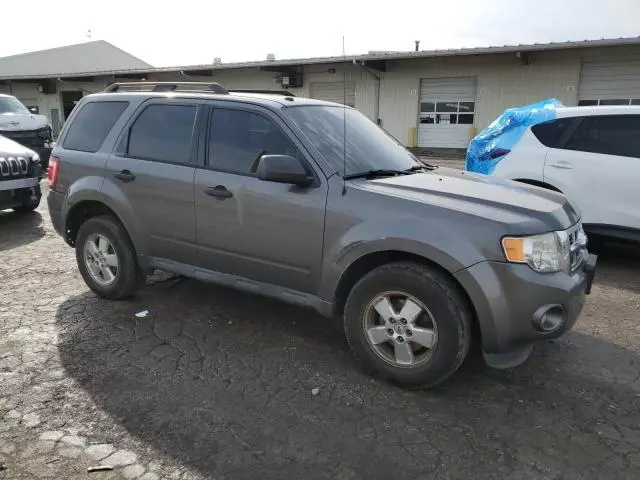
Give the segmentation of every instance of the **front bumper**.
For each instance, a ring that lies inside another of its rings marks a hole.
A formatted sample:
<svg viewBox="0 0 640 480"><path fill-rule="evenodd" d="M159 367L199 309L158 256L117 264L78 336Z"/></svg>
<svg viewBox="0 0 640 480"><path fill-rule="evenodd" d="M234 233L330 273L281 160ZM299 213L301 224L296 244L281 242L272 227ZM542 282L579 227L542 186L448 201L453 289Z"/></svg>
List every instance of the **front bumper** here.
<svg viewBox="0 0 640 480"><path fill-rule="evenodd" d="M483 350L490 354L504 354L525 349L536 341L558 337L574 326L581 312L595 274L596 255L589 255L585 261L571 274L561 272L549 274L537 273L527 265L496 262L482 262L457 273L456 277L468 294L475 308L481 331ZM552 331L544 332L534 326L537 313L547 306L561 306L565 317L560 326Z"/></svg>

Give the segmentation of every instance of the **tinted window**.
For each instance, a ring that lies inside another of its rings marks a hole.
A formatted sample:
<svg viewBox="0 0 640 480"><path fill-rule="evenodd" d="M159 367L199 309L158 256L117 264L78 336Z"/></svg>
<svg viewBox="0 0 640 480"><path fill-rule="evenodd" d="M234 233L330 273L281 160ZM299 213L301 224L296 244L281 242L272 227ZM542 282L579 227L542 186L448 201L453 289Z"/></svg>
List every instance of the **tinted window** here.
<svg viewBox="0 0 640 480"><path fill-rule="evenodd" d="M564 118L542 123L532 126L532 131L538 140L545 146L553 148L558 148L561 140L563 140L563 135L573 123L574 119L572 118Z"/></svg>
<svg viewBox="0 0 640 480"><path fill-rule="evenodd" d="M129 102L91 102L85 104L77 113L74 118L65 137L63 145L65 149L89 152L95 152L99 150L111 129L127 107Z"/></svg>
<svg viewBox="0 0 640 480"><path fill-rule="evenodd" d="M194 106L154 104L147 107L135 121L131 129L129 139L128 156L143 159L174 163L186 164L191 163L191 143L197 108Z"/></svg>
<svg viewBox="0 0 640 480"><path fill-rule="evenodd" d="M209 135L208 163L214 168L223 171L245 175L254 175L257 161L263 154L279 154L297 156L297 149L279 128L270 120L258 114L246 111L215 108L213 112Z"/></svg>
<svg viewBox="0 0 640 480"><path fill-rule="evenodd" d="M567 143L565 148L572 150L613 155L635 157L640 158L640 116L603 116L585 117L575 131Z"/></svg>

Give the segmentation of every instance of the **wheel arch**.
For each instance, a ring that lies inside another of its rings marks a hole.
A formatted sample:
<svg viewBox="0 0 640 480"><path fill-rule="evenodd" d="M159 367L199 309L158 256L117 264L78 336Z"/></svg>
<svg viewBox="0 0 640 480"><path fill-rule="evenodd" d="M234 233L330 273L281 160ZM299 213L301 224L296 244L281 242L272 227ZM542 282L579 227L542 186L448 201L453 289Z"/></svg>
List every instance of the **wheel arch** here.
<svg viewBox="0 0 640 480"><path fill-rule="evenodd" d="M114 217L124 228L135 247L135 241L129 230L118 214L104 202L97 200L91 200L87 199L75 203L69 210L65 218L65 234L64 238L67 244L74 247L77 234L82 224L92 218L99 216L108 215Z"/></svg>
<svg viewBox="0 0 640 480"><path fill-rule="evenodd" d="M359 279L376 268L392 263L405 262L410 262L434 269L446 276L457 286L472 314L472 327L474 334L480 334L479 324L477 318L476 310L470 297L462 285L451 272L439 264L423 256L417 254L399 250L384 250L365 254L358 258L350 264L340 277L338 284L335 290L333 302L334 313L339 319L343 315L348 295Z"/></svg>

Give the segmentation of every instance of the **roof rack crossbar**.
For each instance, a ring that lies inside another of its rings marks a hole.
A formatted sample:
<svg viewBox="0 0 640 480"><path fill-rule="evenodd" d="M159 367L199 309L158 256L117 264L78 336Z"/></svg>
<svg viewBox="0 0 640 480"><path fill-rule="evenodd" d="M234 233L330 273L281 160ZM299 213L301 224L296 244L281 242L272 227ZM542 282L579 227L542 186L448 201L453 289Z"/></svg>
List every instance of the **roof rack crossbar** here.
<svg viewBox="0 0 640 480"><path fill-rule="evenodd" d="M265 94L280 95L284 96L295 97L295 95L290 92L286 90L279 90L257 89L229 89L228 91L231 93L244 93Z"/></svg>
<svg viewBox="0 0 640 480"><path fill-rule="evenodd" d="M226 94L230 93L221 85L215 82L159 82L142 81L138 82L120 82L114 83L106 87L104 91L106 93L120 92L123 87L134 91L137 89L151 88L155 92L165 92L174 91L181 87L186 87L186 90L192 92L210 92L218 94Z"/></svg>

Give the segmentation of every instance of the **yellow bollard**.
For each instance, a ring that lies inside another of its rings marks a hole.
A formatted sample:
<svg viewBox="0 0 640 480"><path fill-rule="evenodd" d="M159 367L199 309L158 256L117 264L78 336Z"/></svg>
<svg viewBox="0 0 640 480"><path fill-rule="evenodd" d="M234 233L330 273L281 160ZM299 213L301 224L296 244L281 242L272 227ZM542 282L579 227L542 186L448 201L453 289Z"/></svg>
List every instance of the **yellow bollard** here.
<svg viewBox="0 0 640 480"><path fill-rule="evenodd" d="M416 128L414 127L410 127L409 132L409 147L414 149L417 145L416 140Z"/></svg>

